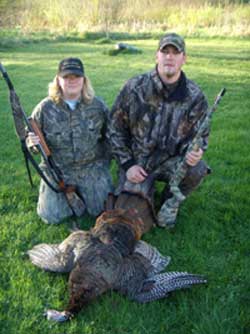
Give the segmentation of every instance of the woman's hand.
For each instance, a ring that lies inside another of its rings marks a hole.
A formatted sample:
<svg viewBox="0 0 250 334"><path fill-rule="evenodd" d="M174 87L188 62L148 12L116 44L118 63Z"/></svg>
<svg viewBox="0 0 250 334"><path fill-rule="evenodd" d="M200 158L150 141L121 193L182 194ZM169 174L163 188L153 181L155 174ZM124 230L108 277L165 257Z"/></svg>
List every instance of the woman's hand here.
<svg viewBox="0 0 250 334"><path fill-rule="evenodd" d="M39 137L32 132L28 132L28 135L26 139L26 143L29 149L30 148L31 148L39 144L40 142L40 141Z"/></svg>

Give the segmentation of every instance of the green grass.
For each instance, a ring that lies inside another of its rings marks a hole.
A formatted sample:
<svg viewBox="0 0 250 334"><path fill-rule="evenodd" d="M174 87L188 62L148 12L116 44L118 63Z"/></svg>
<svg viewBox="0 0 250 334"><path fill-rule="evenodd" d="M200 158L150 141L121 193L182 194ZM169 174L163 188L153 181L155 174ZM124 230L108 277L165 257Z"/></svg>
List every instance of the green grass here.
<svg viewBox="0 0 250 334"><path fill-rule="evenodd" d="M214 173L206 179L199 189L186 200L181 208L176 229L171 233L156 227L143 238L173 259L168 270L184 270L205 275L208 279L207 285L173 293L169 298L144 305L137 304L113 292L103 296L84 309L72 322L60 325L47 322L42 316L45 308L63 309L68 300L67 275L57 275L46 273L31 265L26 256L26 251L36 244L42 242L58 243L67 236L70 221L58 226L47 226L41 222L36 213L39 178L35 176L35 189L29 187L20 146L15 135L5 82L0 79L0 143L0 224L0 326L2 334L60 334L107 334L158 334L162 333L181 334L245 334L250 332L249 308L250 304L250 260L249 224L250 216L250 158L249 151L250 107L249 96L250 76L250 39L199 39L187 39L188 62L184 69L190 78L194 79L203 89L211 103L221 88L226 86L227 92L213 118L210 145L205 157ZM8 71L28 115L34 106L46 95L48 83L54 76L58 62L64 57L72 55L81 57L97 93L111 106L120 88L128 78L149 70L154 67L154 54L157 44L157 40L144 40L126 41L142 49L143 54L110 56L102 53L112 45L99 44L94 41L45 42L17 45L10 49L0 49L0 59ZM79 221L82 228L87 229L94 224L93 219L87 218Z"/></svg>

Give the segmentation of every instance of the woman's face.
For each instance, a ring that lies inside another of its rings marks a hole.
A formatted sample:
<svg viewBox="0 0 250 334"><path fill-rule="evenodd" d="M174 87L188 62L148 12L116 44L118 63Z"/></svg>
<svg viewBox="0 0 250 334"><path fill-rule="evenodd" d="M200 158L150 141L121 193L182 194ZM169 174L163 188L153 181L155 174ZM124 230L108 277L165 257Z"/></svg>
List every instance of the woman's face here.
<svg viewBox="0 0 250 334"><path fill-rule="evenodd" d="M61 88L63 96L64 99L75 100L79 99L81 96L81 94L83 86L84 77L75 75L76 74L70 74L63 77L58 76L58 83Z"/></svg>

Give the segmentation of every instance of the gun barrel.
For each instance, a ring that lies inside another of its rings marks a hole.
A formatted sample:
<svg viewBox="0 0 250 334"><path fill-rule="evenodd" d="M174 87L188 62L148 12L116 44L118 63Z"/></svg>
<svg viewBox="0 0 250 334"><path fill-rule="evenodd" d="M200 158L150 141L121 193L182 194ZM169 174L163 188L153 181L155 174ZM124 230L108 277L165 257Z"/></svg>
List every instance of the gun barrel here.
<svg viewBox="0 0 250 334"><path fill-rule="evenodd" d="M3 65L2 64L1 62L0 64L0 71L3 73L7 72L6 71Z"/></svg>
<svg viewBox="0 0 250 334"><path fill-rule="evenodd" d="M0 70L2 73L3 77L5 80L10 90L13 90L14 88L12 83L8 75L6 70L2 64L1 62L0 65Z"/></svg>
<svg viewBox="0 0 250 334"><path fill-rule="evenodd" d="M219 93L216 98L215 101L214 105L217 106L219 103L221 99L224 95L226 93L226 89L224 87Z"/></svg>
<svg viewBox="0 0 250 334"><path fill-rule="evenodd" d="M221 97L224 96L225 92L226 94L226 88L222 88L222 89L219 95L221 95Z"/></svg>

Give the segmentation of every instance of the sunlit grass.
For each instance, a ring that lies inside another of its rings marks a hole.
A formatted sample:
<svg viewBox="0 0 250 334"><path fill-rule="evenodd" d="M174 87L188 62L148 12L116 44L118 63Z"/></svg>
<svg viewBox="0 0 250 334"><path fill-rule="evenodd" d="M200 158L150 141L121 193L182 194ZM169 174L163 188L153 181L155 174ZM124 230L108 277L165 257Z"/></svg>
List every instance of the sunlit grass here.
<svg viewBox="0 0 250 334"><path fill-rule="evenodd" d="M49 226L42 223L36 214L36 206L39 178L34 175L35 189L30 189L19 144L15 134L5 82L0 78L0 143L0 276L0 327L3 334L24 334L35 333L42 334L75 333L98 334L158 334L162 333L181 334L193 333L198 334L245 334L250 330L249 311L250 290L249 277L250 158L249 151L250 105L249 98L250 40L214 39L195 39L187 38L188 61L184 68L189 77L195 80L203 89L210 103L222 87L227 87L227 92L213 118L209 149L204 157L214 171L197 190L190 196L181 207L176 228L172 233L155 227L143 238L173 258L168 270L184 270L205 275L208 279L208 285L174 293L166 299L145 305L134 303L115 293L108 293L94 302L81 312L76 319L69 323L60 325L49 323L42 316L45 308L63 309L68 300L67 275L57 275L46 273L31 265L25 254L34 245L42 242L53 243L60 242L69 234L70 221L58 226ZM110 108L121 87L129 77L145 72L154 67L154 54L157 47L157 39L126 40L142 49L142 55L121 55L111 58L102 52L113 45L98 45L95 40L78 42L52 42L30 43L0 52L0 60L6 67L20 97L25 110L29 114L34 106L46 95L48 83L55 75L58 62L64 57L74 55L83 59L87 73L98 95L102 96ZM87 230L95 221L89 217L78 221L81 227Z"/></svg>

